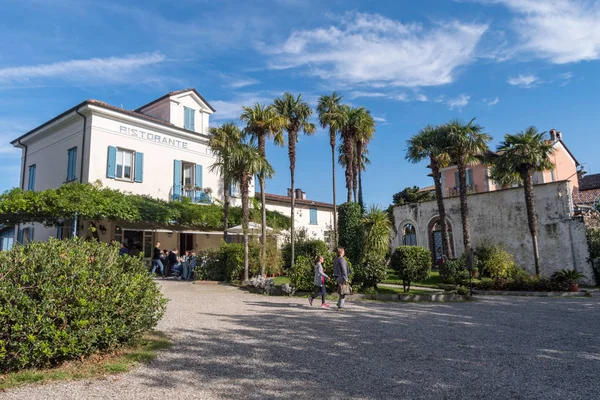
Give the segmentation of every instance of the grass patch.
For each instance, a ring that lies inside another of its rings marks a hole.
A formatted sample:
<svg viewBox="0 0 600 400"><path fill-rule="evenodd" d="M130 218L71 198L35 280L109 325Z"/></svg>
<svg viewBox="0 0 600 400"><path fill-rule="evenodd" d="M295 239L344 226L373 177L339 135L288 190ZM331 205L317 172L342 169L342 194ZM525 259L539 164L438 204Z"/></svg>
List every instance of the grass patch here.
<svg viewBox="0 0 600 400"><path fill-rule="evenodd" d="M291 282L289 277L285 276L278 276L273 278L274 280L275 285L277 285L290 284Z"/></svg>
<svg viewBox="0 0 600 400"><path fill-rule="evenodd" d="M368 294L397 294L401 295L412 294L417 295L430 294L434 294L435 292L428 291L415 289L410 289L408 293L404 292L403 288L381 287L380 285L375 292L375 290L370 290L365 293Z"/></svg>
<svg viewBox="0 0 600 400"><path fill-rule="evenodd" d="M439 275L439 271L431 271L429 278L423 281L415 282L411 282L411 285L427 287L437 288L437 284L441 283ZM388 271L387 279L381 282L385 284L393 284L402 285L402 280L398 278L398 277L394 269L389 268Z"/></svg>
<svg viewBox="0 0 600 400"><path fill-rule="evenodd" d="M151 332L129 345L105 354L95 354L83 360L66 362L59 366L45 369L32 369L10 372L0 376L0 391L28 384L41 383L63 380L75 380L92 378L126 372L140 363L147 363L155 359L158 351L169 347L171 343L165 335L159 332Z"/></svg>

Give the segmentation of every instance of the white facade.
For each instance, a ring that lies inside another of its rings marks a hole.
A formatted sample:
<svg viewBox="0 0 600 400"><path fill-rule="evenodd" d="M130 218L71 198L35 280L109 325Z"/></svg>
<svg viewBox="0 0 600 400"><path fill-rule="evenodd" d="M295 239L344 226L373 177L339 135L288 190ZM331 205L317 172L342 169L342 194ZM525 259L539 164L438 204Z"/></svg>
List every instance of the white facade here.
<svg viewBox="0 0 600 400"><path fill-rule="evenodd" d="M210 167L216 161L208 146L209 116L215 111L195 90L189 89L168 94L134 111L125 110L94 100L87 100L12 142L13 145L22 149L21 189L42 190L58 187L69 181L88 183L101 182L103 186L135 194L145 195L164 200L178 200L185 196L198 203L209 203L214 199L223 200L225 189L217 172L211 172ZM318 213L318 224L310 224L310 211L298 206L296 227L306 226L312 236L324 239L325 223L331 223L331 215ZM57 227L21 226L16 229L15 240L44 240L57 235ZM269 204L268 209L290 215L290 207L283 204ZM154 235L151 239L177 243L177 239L165 231L163 235ZM207 242L218 245L220 233L199 235ZM113 235L119 235L114 224L107 223L106 240L111 240ZM235 206L241 205L241 198L234 191L231 202ZM184 239L197 248L198 237ZM252 179L249 193L252 198L255 193L254 184Z"/></svg>

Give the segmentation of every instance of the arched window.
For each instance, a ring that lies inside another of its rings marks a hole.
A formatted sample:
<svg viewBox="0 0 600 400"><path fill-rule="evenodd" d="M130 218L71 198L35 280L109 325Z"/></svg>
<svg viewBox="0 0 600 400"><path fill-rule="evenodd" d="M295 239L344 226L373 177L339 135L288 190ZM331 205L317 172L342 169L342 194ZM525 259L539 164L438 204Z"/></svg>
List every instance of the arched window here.
<svg viewBox="0 0 600 400"><path fill-rule="evenodd" d="M429 227L429 231L430 249L432 253L435 265L438 265L441 259L447 256L446 251L444 251L443 246L440 218L438 217L430 222ZM447 221L447 225L450 241L450 245L452 248L452 252L454 255L453 235L451 222Z"/></svg>
<svg viewBox="0 0 600 400"><path fill-rule="evenodd" d="M416 231L415 227L411 224L409 223L405 225L404 226L402 230L402 244L406 246L415 246L417 245L416 238Z"/></svg>

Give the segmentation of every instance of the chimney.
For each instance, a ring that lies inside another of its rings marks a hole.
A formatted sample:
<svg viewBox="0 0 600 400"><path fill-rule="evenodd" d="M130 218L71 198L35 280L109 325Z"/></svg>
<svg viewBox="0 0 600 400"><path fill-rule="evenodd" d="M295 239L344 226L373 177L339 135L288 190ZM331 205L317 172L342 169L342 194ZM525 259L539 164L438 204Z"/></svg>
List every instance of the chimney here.
<svg viewBox="0 0 600 400"><path fill-rule="evenodd" d="M298 188L299 189L295 189L295 198L297 199L301 199L302 197L302 190Z"/></svg>
<svg viewBox="0 0 600 400"><path fill-rule="evenodd" d="M562 140L562 135L561 131L557 131L556 134L557 140Z"/></svg>
<svg viewBox="0 0 600 400"><path fill-rule="evenodd" d="M290 198L292 197L292 192L291 188L288 188L287 191L287 197L291 197Z"/></svg>
<svg viewBox="0 0 600 400"><path fill-rule="evenodd" d="M302 191L302 199L305 200L306 200L306 192Z"/></svg>

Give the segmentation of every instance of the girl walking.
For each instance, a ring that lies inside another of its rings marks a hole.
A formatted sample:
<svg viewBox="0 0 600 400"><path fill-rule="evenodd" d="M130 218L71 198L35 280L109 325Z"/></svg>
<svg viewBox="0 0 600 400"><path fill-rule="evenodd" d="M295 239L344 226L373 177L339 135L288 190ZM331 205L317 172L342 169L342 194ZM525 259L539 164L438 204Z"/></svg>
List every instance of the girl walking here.
<svg viewBox="0 0 600 400"><path fill-rule="evenodd" d="M326 295L326 291L325 280L330 278L324 272L322 264L324 260L322 256L317 256L315 260L314 272L314 279L315 291L314 295L310 295L309 300L309 304L312 306L314 298L320 295L322 300L321 307L325 308L330 306L325 302Z"/></svg>

